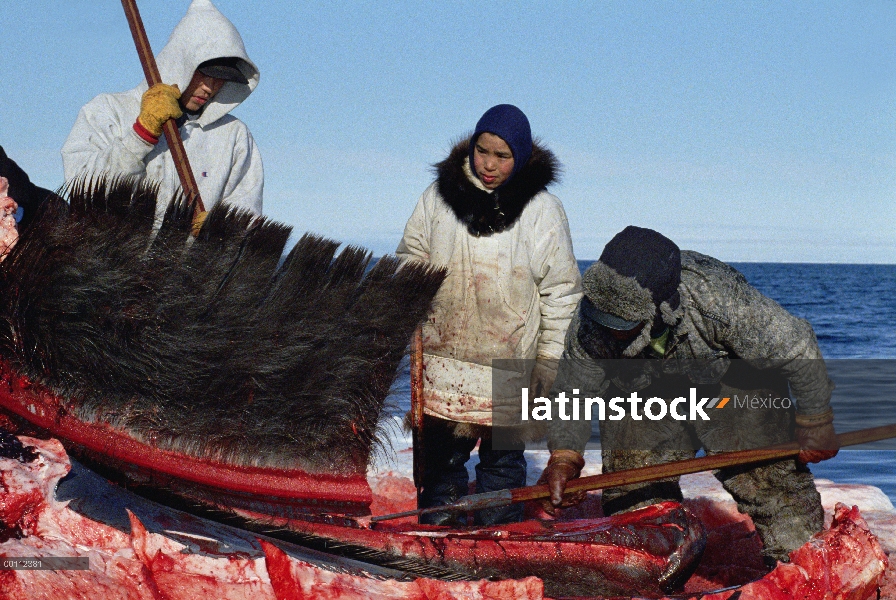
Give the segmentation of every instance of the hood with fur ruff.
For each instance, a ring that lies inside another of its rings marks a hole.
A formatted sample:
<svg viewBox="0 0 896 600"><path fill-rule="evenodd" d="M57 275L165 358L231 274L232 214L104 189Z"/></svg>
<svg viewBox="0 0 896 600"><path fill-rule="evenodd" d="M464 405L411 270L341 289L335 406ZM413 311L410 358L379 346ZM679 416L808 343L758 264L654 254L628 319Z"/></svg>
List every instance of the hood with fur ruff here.
<svg viewBox="0 0 896 600"><path fill-rule="evenodd" d="M536 195L558 179L561 167L553 153L536 140L533 144L532 155L522 169L508 183L493 191L483 190L472 181L464 168L469 156L469 135L464 140L456 144L446 159L435 165L438 192L459 220L464 223L471 234L477 236L498 233L510 227L520 216L528 202Z"/></svg>

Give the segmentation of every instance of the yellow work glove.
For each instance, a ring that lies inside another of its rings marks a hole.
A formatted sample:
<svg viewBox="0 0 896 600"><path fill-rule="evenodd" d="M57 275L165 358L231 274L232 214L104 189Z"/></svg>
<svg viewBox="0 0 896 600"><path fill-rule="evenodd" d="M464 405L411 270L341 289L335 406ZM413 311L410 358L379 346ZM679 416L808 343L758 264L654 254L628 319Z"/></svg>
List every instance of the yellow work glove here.
<svg viewBox="0 0 896 600"><path fill-rule="evenodd" d="M196 211L192 220L191 231L191 235L197 238L206 218L208 213L207 211Z"/></svg>
<svg viewBox="0 0 896 600"><path fill-rule="evenodd" d="M179 118L183 113L178 101L181 93L177 85L169 85L161 83L153 86L144 93L141 100L141 109L137 120L142 127L157 138L161 136L164 123L173 118Z"/></svg>
<svg viewBox="0 0 896 600"><path fill-rule="evenodd" d="M553 451L546 467L539 479L537 484L548 484L551 494L550 500L542 500L542 506L545 511L553 515L556 508L566 508L582 502L586 496L587 492L582 491L564 495L565 488L568 481L578 478L585 463L583 455L573 450L557 450Z"/></svg>

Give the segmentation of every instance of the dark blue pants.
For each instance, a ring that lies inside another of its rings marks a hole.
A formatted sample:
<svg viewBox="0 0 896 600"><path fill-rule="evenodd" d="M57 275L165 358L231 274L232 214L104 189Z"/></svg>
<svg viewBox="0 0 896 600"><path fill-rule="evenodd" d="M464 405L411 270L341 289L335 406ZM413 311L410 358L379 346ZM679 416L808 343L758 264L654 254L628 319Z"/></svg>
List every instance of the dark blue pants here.
<svg viewBox="0 0 896 600"><path fill-rule="evenodd" d="M424 464L423 489L420 500L420 508L444 505L455 501L468 494L469 479L466 465L477 442L477 438L461 437L456 436L450 423L437 418L424 418ZM493 450L491 436L486 435L481 438L479 450L479 463L476 467L476 493L481 493L526 486L527 468L523 450ZM484 526L521 521L523 517L523 504L517 504L504 507L480 510L474 513L474 524ZM420 517L420 523L455 526L465 525L466 515L462 513L445 513L429 513Z"/></svg>

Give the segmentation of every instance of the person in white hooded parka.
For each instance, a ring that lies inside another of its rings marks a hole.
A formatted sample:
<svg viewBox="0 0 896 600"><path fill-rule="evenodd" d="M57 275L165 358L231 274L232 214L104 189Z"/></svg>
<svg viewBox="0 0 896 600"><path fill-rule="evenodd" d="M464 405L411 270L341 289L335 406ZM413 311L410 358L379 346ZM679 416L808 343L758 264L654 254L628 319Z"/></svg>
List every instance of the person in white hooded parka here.
<svg viewBox="0 0 896 600"><path fill-rule="evenodd" d="M175 28L168 42L156 58L163 83L148 89L146 81L129 91L99 95L83 107L62 149L66 180L88 173L144 176L161 184L157 220L163 216L168 203L180 186L174 163L160 127L169 118L176 118L186 152L206 210L221 202L261 215L262 210L263 170L260 154L246 125L229 113L249 96L259 82L259 70L248 56L241 37L231 22L208 0L193 0L185 16Z"/></svg>

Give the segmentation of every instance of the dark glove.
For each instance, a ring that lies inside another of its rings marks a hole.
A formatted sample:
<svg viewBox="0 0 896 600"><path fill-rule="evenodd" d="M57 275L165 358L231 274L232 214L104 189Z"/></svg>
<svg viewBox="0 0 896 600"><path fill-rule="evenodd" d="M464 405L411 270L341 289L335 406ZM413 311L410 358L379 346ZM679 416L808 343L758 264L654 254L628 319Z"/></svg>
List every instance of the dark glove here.
<svg viewBox="0 0 896 600"><path fill-rule="evenodd" d="M162 128L165 122L172 118L179 118L183 113L178 101L181 93L177 85L170 85L159 83L148 89L142 96L140 113L137 119L138 123L147 131L157 138L162 135Z"/></svg>
<svg viewBox="0 0 896 600"><path fill-rule="evenodd" d="M566 508L578 504L585 499L587 492L583 491L575 492L564 496L564 491L568 481L578 478L585 463L584 457L578 452L571 450L554 450L546 466L537 483L549 485L551 494L550 501L542 499L542 508L553 516L555 508Z"/></svg>
<svg viewBox="0 0 896 600"><path fill-rule="evenodd" d="M530 376L530 398L543 397L548 397L557 374L557 367L558 361L555 359L537 359Z"/></svg>
<svg viewBox="0 0 896 600"><path fill-rule="evenodd" d="M795 435L801 449L798 459L802 464L815 463L832 458L838 453L840 446L833 425L833 413L830 409L824 413L817 415L796 415L796 422Z"/></svg>

